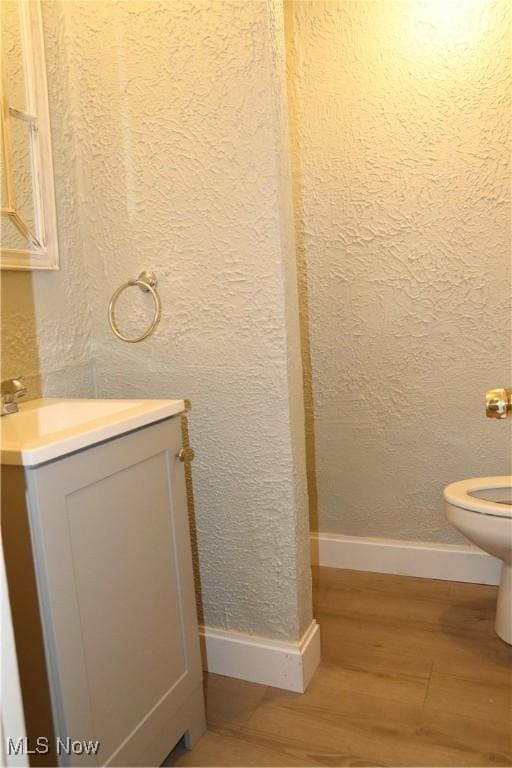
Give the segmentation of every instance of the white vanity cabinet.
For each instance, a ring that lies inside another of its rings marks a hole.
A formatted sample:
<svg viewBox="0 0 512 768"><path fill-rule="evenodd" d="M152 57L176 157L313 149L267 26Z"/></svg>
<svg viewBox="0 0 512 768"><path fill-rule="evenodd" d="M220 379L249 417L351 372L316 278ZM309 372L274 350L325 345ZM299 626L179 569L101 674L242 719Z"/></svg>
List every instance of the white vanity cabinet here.
<svg viewBox="0 0 512 768"><path fill-rule="evenodd" d="M201 667L183 462L178 459L182 444L180 417L175 416L34 467L4 467L8 483L14 488L16 470L24 473L28 514L54 733L52 738L61 749L57 765L80 765L159 766L183 734L190 747L205 730ZM97 754L87 755L84 743L99 741Z"/></svg>

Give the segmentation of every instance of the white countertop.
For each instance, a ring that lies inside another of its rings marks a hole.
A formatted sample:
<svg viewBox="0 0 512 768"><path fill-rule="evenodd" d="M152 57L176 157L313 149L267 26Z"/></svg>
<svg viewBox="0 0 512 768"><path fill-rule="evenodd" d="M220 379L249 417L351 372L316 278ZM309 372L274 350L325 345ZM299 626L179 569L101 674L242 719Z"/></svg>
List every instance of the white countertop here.
<svg viewBox="0 0 512 768"><path fill-rule="evenodd" d="M184 400L151 400L133 399L129 400L71 399L57 399L43 398L19 404L19 412L0 417L1 464L31 466L36 466L133 430L181 413L185 410Z"/></svg>

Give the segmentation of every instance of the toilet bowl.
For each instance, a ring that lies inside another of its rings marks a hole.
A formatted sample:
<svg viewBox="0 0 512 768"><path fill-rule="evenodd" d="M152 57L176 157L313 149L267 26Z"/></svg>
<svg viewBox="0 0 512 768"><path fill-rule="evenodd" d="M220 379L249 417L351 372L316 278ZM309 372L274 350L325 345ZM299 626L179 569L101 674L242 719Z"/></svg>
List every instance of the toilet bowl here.
<svg viewBox="0 0 512 768"><path fill-rule="evenodd" d="M467 538L482 549L503 562L497 602L495 628L497 635L507 643L512 644L512 476L474 478L452 483L444 489L445 512L449 522Z"/></svg>

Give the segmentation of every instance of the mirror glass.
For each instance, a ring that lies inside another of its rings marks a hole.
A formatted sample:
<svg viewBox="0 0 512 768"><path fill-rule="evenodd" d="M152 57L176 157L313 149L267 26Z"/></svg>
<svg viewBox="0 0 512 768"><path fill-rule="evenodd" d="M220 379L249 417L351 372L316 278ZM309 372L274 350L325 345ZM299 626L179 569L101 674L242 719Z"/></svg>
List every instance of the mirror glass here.
<svg viewBox="0 0 512 768"><path fill-rule="evenodd" d="M40 5L38 0L2 0L0 27L2 59L1 117L2 149L0 162L1 184L1 235L0 264L3 269L58 269L58 257L51 143Z"/></svg>

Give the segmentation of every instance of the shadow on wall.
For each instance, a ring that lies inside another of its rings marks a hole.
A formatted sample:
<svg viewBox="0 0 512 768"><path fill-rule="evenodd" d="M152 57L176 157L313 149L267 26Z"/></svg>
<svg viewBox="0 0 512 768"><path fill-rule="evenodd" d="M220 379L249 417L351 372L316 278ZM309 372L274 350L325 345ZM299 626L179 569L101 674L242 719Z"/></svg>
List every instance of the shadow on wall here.
<svg viewBox="0 0 512 768"><path fill-rule="evenodd" d="M22 376L26 384L28 400L41 397L41 384L33 287L32 273L23 271L1 271L0 276L1 310L0 315L0 372L2 380Z"/></svg>
<svg viewBox="0 0 512 768"><path fill-rule="evenodd" d="M198 621L200 625L204 625L204 616L202 594L200 578L196 520L194 495L193 491L192 464L187 462L184 466L185 468L185 476L188 516L189 520L193 565ZM181 416L181 427L183 446L185 449L190 447L190 441L187 414ZM186 400L187 409L190 409L191 405L190 401Z"/></svg>
<svg viewBox="0 0 512 768"><path fill-rule="evenodd" d="M312 366L309 319L309 303L306 256L304 242L302 187L302 178L300 161L298 124L296 104L297 98L294 79L289 72L296 55L293 31L293 10L290 3L284 4L288 91L290 144L291 152L293 205L295 220L295 234L299 306L300 337L302 358L306 449L306 463L310 525L311 530L318 530L318 503L316 475L315 435L314 414L314 398L312 378Z"/></svg>

